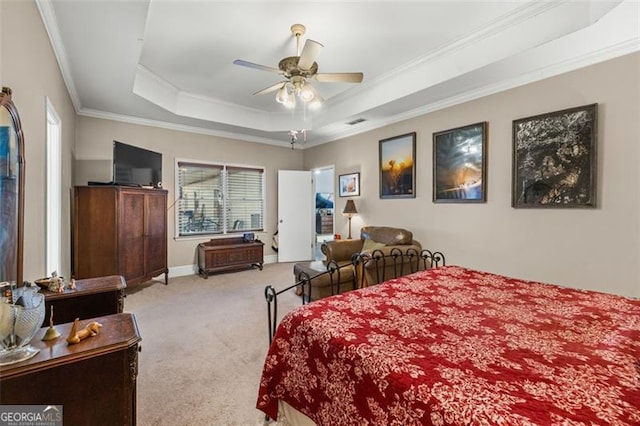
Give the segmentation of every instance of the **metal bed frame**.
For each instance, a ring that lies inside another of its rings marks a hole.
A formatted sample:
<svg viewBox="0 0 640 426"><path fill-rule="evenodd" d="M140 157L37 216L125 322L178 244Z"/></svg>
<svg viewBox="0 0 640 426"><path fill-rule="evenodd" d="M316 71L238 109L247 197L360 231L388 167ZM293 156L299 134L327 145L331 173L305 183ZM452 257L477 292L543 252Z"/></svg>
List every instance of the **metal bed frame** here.
<svg viewBox="0 0 640 426"><path fill-rule="evenodd" d="M352 255L351 262L340 265L334 261L327 262L327 271L311 276L306 272L299 272L295 283L283 289L278 291L271 285L267 285L264 290L267 309L269 345L271 345L278 325L278 295L298 287L302 288L302 306L311 302L311 284L313 280L325 279L328 274L330 282L331 295L339 294L341 282L340 277L341 271L345 268L355 268L354 290L364 285L364 269L374 269L376 280L375 284L422 270L447 265L443 252L424 249L419 252L413 248L409 248L404 252L398 248L393 248L386 256L383 251L376 249L369 254L363 253L356 253ZM392 276L386 276L385 271L392 271Z"/></svg>

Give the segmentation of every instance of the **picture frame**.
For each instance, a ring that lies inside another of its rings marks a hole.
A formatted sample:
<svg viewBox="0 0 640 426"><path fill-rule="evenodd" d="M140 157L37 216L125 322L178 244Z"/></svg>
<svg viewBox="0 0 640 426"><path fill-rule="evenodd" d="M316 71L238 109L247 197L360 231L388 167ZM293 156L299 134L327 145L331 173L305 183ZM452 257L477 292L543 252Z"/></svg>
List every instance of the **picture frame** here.
<svg viewBox="0 0 640 426"><path fill-rule="evenodd" d="M596 208L597 132L597 104L591 104L513 120L512 207L517 208Z"/></svg>
<svg viewBox="0 0 640 426"><path fill-rule="evenodd" d="M403 198L415 198L416 190L415 186L416 180L416 132L414 132L384 139L379 141L379 169L380 199Z"/></svg>
<svg viewBox="0 0 640 426"><path fill-rule="evenodd" d="M339 175L339 197L343 197L360 196L360 172L355 172L353 173Z"/></svg>
<svg viewBox="0 0 640 426"><path fill-rule="evenodd" d="M433 203L479 203L486 202L487 187L486 182L486 164L487 122L481 122L433 133Z"/></svg>

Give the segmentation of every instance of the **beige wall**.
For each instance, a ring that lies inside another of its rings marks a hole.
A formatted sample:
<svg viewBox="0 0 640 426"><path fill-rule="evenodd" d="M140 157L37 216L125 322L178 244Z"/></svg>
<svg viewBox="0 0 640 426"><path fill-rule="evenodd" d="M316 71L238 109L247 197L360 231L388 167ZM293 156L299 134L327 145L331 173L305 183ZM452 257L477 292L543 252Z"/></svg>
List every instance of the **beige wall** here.
<svg viewBox="0 0 640 426"><path fill-rule="evenodd" d="M3 8L1 4L0 5L0 85L3 81L2 77L3 75L3 71L2 73L4 59L2 46L3 44L2 40L6 37L3 33L2 30L2 17L3 13L2 12Z"/></svg>
<svg viewBox="0 0 640 426"><path fill-rule="evenodd" d="M449 263L513 276L640 297L640 205L640 181L638 167L640 160L640 54L637 53L412 119L342 140L305 150L305 170L331 163L336 165L336 175L356 171L361 173L361 196L354 199L360 215L353 219L354 234L364 224L406 226L427 248L443 250ZM512 120L538 114L593 103L599 103L598 130L597 209L515 209L511 208ZM432 133L481 121L488 121L488 202L481 204L433 204L432 199ZM417 132L417 195L415 199L379 200L378 140L414 131ZM346 234L347 220L337 215L336 231ZM337 212L344 208L345 198L338 198Z"/></svg>
<svg viewBox="0 0 640 426"><path fill-rule="evenodd" d="M70 196L73 149L75 142L75 113L41 18L35 3L24 1L0 1L0 33L2 60L0 67L3 85L13 89L13 99L19 111L25 138L25 158L26 164L24 270L24 279L31 280L41 277L50 271L45 271L45 222L46 154L45 136L46 128L46 97L48 97L62 120L62 193L62 237L61 260L64 266L60 272L63 276L69 276L70 268Z"/></svg>
<svg viewBox="0 0 640 426"><path fill-rule="evenodd" d="M188 267L197 263L196 254L196 245L210 238L175 239L175 210L172 205L176 201L175 180L175 158L232 164L265 167L266 189L266 212L265 221L266 233L256 234L265 244L265 256L275 254L270 247L271 236L275 231L277 219L277 169L300 170L303 164L303 153L299 150L222 138L102 119L77 116L76 172L75 183L79 185L86 185L88 180L105 181L111 180L112 145L115 140L163 153L163 187L169 191L168 232L168 262L170 268Z"/></svg>
<svg viewBox="0 0 640 426"><path fill-rule="evenodd" d="M428 247L446 252L448 262L514 276L640 297L640 149L640 57L637 53L399 123L301 152L227 139L85 117L76 117L36 6L32 2L0 1L1 69L2 84L11 87L21 115L26 141L25 279L34 279L44 273L45 147L45 96L49 97L63 121L63 274L70 268L70 198L73 172L75 183L110 179L111 144L114 139L163 152L164 183L174 200L174 163L175 157L267 166L267 235L262 237L268 242L276 223L277 169L307 169L336 164L336 175L360 170L362 185L356 204L361 214L353 219L354 233L364 224L383 224L407 227ZM598 208L548 210L511 208L511 125L513 119L590 103L599 103ZM488 163L488 202L483 204L433 204L431 200L432 172L432 133L480 121L489 122ZM417 131L417 198L381 201L378 197L378 140L413 131ZM169 266L178 267L195 264L195 247L201 240L176 241L169 238ZM336 216L337 231L346 234L348 222L340 215ZM172 209L169 215L169 233L173 234L174 218ZM342 209L346 198L337 198L337 210Z"/></svg>

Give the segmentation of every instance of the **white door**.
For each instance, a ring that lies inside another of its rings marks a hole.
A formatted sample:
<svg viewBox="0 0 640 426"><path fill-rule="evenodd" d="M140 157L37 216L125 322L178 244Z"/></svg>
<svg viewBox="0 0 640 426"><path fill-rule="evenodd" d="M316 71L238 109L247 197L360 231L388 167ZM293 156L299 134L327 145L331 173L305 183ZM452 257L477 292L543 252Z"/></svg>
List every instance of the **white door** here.
<svg viewBox="0 0 640 426"><path fill-rule="evenodd" d="M301 171L279 170L278 175L278 262L287 262L309 260L313 259L312 249L314 232L313 226L314 214L313 216L312 175L311 171Z"/></svg>

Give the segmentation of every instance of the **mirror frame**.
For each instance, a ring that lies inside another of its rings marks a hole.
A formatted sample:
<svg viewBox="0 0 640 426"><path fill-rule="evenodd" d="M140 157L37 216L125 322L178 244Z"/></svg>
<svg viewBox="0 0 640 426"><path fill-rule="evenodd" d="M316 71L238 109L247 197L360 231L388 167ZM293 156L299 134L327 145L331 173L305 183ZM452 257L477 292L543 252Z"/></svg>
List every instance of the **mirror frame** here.
<svg viewBox="0 0 640 426"><path fill-rule="evenodd" d="M16 261L17 265L16 278L16 285L21 286L23 282L23 257L24 235L24 195L25 177L24 144L24 137L20 119L17 109L12 100L12 90L7 87L2 87L2 91L0 94L0 107L6 108L9 113L11 121L17 140L18 179L19 181L17 187L18 194L17 219L17 234Z"/></svg>

